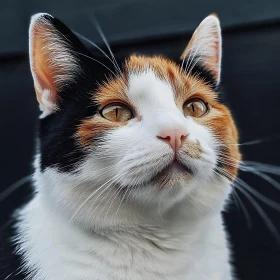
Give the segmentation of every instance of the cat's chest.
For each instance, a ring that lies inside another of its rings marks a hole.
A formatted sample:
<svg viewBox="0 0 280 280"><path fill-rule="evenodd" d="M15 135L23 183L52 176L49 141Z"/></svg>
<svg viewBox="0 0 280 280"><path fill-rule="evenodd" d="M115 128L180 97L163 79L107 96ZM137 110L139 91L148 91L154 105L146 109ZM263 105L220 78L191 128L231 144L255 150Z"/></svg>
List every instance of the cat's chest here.
<svg viewBox="0 0 280 280"><path fill-rule="evenodd" d="M58 219L39 206L35 199L20 212L21 220L18 224L19 246L25 258L25 264L29 271L38 271L37 275L33 276L31 280L59 280L63 279L72 280L150 280L203 280L206 274L208 280L228 280L224 275L229 275L228 255L223 234L219 227L212 228L211 234L204 235L202 230L191 234L176 235L164 232L152 232L133 233L123 232L109 238L84 232L68 223ZM208 239L211 235L215 236L210 243Z"/></svg>
<svg viewBox="0 0 280 280"><path fill-rule="evenodd" d="M148 252L144 250L142 252L130 249L126 251L116 247L111 249L104 248L104 254L90 251L86 252L71 251L65 248L62 250L53 250L53 256L46 257L45 263L40 263L42 275L46 278L34 277L33 280L41 280L45 279L52 280L59 280L63 279L74 280L144 280L148 279L155 280L225 280L230 280L229 268L225 260L219 256L211 257L207 254L202 257L198 257L196 253L187 255L183 253L174 254L174 252L164 253L151 250Z"/></svg>
<svg viewBox="0 0 280 280"><path fill-rule="evenodd" d="M45 279L52 280L59 280L63 279L74 280L144 280L148 279L155 280L231 280L229 268L225 260L221 260L220 265L216 265L219 258L203 260L194 260L190 262L184 262L185 258L180 259L169 259L169 261L159 257L157 261L149 256L141 256L115 255L118 260L112 262L108 260L109 255L103 259L96 256L95 257L76 254L74 259L70 260L69 258L62 259L59 261L49 260L49 268L42 270L42 274L47 275L46 278L35 277L31 280L41 280ZM85 262L85 256L87 259Z"/></svg>
<svg viewBox="0 0 280 280"><path fill-rule="evenodd" d="M159 280L167 279L174 280L186 280L186 269L181 268L186 266L186 263L182 266L183 258L180 260L175 258L173 262L171 258L161 256L156 254L154 255L143 252L142 253L138 252L129 253L119 252L116 248L116 252L112 252L110 256L105 253L103 256L90 254L91 255L79 254L75 253L75 259L70 260L70 258L66 256L58 262L53 262L52 269L47 271L48 275L49 275L47 279L59 280L57 279L81 280L87 279L90 280L130 280L144 280L148 279Z"/></svg>

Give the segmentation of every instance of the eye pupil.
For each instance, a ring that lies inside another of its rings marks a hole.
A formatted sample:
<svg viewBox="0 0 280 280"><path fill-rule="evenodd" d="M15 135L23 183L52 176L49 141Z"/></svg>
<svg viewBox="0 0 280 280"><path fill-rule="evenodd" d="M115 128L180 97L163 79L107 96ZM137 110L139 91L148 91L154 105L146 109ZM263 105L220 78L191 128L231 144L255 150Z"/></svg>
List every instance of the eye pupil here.
<svg viewBox="0 0 280 280"><path fill-rule="evenodd" d="M192 108L193 112L195 112L194 103L191 103Z"/></svg>
<svg viewBox="0 0 280 280"><path fill-rule="evenodd" d="M118 108L117 106L115 110L116 114L116 118L118 115Z"/></svg>

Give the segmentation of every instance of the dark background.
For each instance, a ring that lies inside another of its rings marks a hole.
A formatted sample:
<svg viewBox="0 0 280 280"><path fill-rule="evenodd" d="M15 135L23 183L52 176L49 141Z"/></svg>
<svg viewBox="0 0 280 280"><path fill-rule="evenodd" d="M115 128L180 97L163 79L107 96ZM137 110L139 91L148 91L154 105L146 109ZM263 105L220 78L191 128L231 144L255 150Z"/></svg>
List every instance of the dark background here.
<svg viewBox="0 0 280 280"><path fill-rule="evenodd" d="M1 179L0 194L15 182L32 173L32 162L34 149L36 121L39 113L28 63L28 28L30 17L35 12L47 12L61 19L71 28L103 47L102 41L95 30L93 20L94 12L116 56L132 52L142 52L146 54L164 54L174 58L180 56L192 33L203 18L213 12L217 13L221 20L223 31L223 53L222 94L231 108L240 131L240 143L258 139L266 139L258 144L241 146L244 160L280 165L279 138L280 66L280 1L243 1L207 0L201 1L109 0L75 1L69 0L63 4L53 0L43 1L0 1L0 9L0 161ZM247 222L245 213L232 202L225 216L225 220L233 250L233 259L239 278L243 280L280 279L280 244L269 228L269 221L254 208L248 199L238 192L240 197L250 216L252 225ZM30 191L27 183L0 202L1 226L7 222L11 213L25 198ZM254 189L277 203L280 203L280 192L264 180L248 173L240 173L240 177ZM280 232L280 213L258 199L254 199Z"/></svg>

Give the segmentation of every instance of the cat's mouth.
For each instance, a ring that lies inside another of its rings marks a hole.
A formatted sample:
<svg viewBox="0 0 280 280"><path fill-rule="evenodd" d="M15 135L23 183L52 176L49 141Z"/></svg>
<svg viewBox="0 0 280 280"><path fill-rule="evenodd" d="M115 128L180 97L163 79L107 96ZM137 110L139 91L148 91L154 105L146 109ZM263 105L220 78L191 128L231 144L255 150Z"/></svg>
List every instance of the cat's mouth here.
<svg viewBox="0 0 280 280"><path fill-rule="evenodd" d="M192 176L193 176L194 172L189 166L187 166L176 159L174 159L169 165L157 173L151 180L151 182L156 181L154 182L161 183L167 183L169 180L179 178L179 177L182 178L186 179Z"/></svg>
<svg viewBox="0 0 280 280"><path fill-rule="evenodd" d="M190 169L191 168L185 165L175 158L163 171L166 172L177 172L182 173L180 172L187 173L185 172L192 174L193 174L193 171Z"/></svg>

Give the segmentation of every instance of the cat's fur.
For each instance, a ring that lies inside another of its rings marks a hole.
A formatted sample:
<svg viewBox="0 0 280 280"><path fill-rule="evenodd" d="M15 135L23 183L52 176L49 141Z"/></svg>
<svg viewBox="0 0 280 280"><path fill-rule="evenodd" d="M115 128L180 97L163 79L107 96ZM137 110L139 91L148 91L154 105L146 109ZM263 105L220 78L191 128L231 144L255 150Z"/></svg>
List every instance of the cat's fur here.
<svg viewBox="0 0 280 280"><path fill-rule="evenodd" d="M145 280L213 280L228 280L233 279L229 263L229 253L221 213L231 188L231 182L237 174L237 167L231 164L229 159L240 160L237 143L238 135L229 111L219 100L216 89L220 80L221 48L221 36L219 22L215 15L208 16L199 26L182 56L183 68L179 64L162 57L131 56L118 66L108 58L93 56L61 22L47 14L38 14L32 17L30 29L30 62L37 96L42 112L40 119L38 149L35 161L34 185L36 193L32 201L17 213L17 234L15 238L17 253L22 256L23 266L30 279L37 280ZM100 111L106 105L113 101L125 104L133 111L134 117L126 122L116 122L105 119ZM183 114L183 103L193 98L199 98L208 103L209 110L203 117L195 118ZM175 157L185 169L178 168L173 163ZM174 145L170 144L175 134L180 133Z"/></svg>

